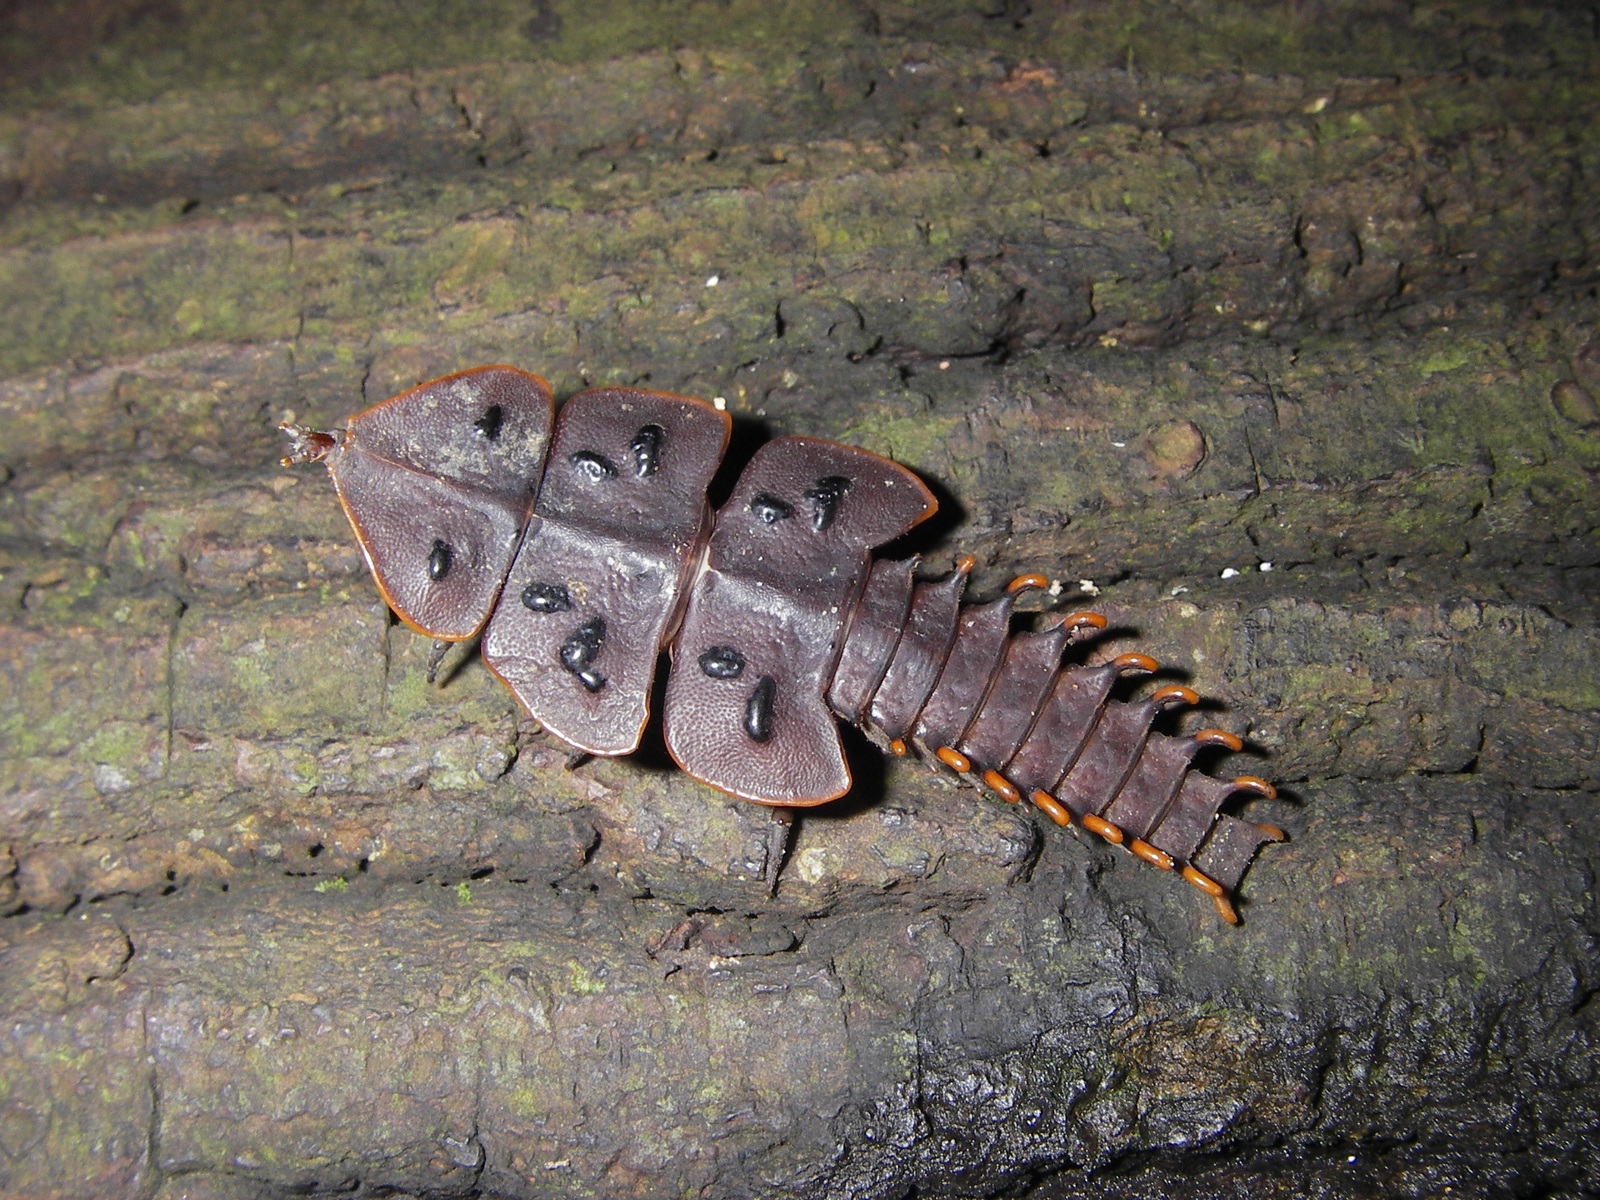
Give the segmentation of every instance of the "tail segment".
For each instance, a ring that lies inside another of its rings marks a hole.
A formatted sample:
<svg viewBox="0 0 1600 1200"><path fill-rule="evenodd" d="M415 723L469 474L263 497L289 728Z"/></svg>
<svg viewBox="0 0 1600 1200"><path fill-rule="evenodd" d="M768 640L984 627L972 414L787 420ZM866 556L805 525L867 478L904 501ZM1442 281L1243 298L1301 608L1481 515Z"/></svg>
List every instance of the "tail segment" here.
<svg viewBox="0 0 1600 1200"><path fill-rule="evenodd" d="M1164 686L1138 702L1111 701L1111 689L1120 676L1155 672L1159 664L1142 654L1126 654L1105 665L1061 667L1065 647L1105 627L1103 616L1075 613L1038 633L1009 634L1014 597L1048 582L1040 576L1020 576L1000 599L981 606L958 605L973 560L967 559L946 580L913 583L911 563L875 563L869 603L860 606L841 650L840 669L850 686L831 690L830 701L839 718L858 724L881 746L901 756L910 748L1012 804L1026 796L1059 826L1077 824L1159 868L1174 871L1211 898L1227 924L1239 921L1230 898L1261 845L1286 839L1282 831L1219 813L1223 802L1240 791L1275 797L1272 785L1251 775L1222 781L1191 769L1196 755L1206 747L1243 748L1237 736L1213 728L1182 738L1151 731L1155 718L1166 709L1198 703L1199 696L1184 686ZM901 615L902 632L885 636L889 615Z"/></svg>

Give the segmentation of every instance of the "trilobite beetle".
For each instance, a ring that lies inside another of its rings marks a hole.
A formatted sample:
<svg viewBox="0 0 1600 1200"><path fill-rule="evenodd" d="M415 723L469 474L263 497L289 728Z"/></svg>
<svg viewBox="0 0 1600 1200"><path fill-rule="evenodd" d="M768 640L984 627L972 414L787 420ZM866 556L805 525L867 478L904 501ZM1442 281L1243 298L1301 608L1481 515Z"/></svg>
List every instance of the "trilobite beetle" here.
<svg viewBox="0 0 1600 1200"><path fill-rule="evenodd" d="M851 783L836 722L852 722L893 755L913 753L1012 804L1026 799L1061 827L1076 824L1206 892L1225 921L1237 922L1231 896L1261 844L1284 839L1281 831L1219 812L1232 793L1276 794L1254 775L1221 781L1192 768L1202 748L1242 749L1237 736L1214 728L1181 738L1151 730L1158 713L1199 699L1185 686L1167 685L1132 703L1111 698L1118 678L1157 671L1154 660L1133 652L1096 666L1063 665L1066 646L1106 626L1096 613L1070 613L1033 632L1011 632L1014 598L1049 581L1025 574L989 604L961 604L972 559L943 579L918 581L915 560L875 560L871 554L935 512L935 498L912 471L864 450L803 436L778 438L759 449L715 514L705 495L729 440L729 416L699 399L629 388L598 388L573 395L558 413L545 380L508 366L486 366L431 381L352 416L341 434L283 425L292 445L283 465L325 462L384 599L406 625L443 644L480 637L484 662L547 731L588 755L627 755L640 745L659 651L671 652L663 718L666 746L681 769L704 784L784 815L843 796Z"/></svg>

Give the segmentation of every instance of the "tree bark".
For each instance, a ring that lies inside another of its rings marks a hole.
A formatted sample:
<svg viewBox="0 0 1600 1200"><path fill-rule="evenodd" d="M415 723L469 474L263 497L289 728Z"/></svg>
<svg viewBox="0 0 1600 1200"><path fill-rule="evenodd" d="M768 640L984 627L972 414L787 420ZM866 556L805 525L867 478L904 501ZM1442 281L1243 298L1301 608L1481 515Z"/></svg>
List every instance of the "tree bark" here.
<svg viewBox="0 0 1600 1200"><path fill-rule="evenodd" d="M1599 1186L1594 870L1600 838L1600 332L1596 332L1600 54L1591 13L1470 6L989 5L394 5L103 4L66 18L53 4L12 6L0 145L0 911L0 1193L18 1197L373 1195L818 1197L1243 1195L1572 1194ZM976 595L1034 569L1064 584L1044 608L1102 610L1119 634L1094 653L1150 652L1217 704L1192 723L1249 730L1249 754L1213 769L1277 779L1284 797L1247 811L1291 831L1247 876L1237 930L1175 879L855 743L852 796L803 818L776 898L761 885L768 816L675 774L661 748L573 769L479 664L458 652L429 687L426 643L388 618L326 480L277 468L279 419L323 426L425 378L492 361L540 372L558 392L624 382L726 400L740 458L771 434L828 436L891 456L925 475L945 508L915 545L934 567L977 555Z"/></svg>

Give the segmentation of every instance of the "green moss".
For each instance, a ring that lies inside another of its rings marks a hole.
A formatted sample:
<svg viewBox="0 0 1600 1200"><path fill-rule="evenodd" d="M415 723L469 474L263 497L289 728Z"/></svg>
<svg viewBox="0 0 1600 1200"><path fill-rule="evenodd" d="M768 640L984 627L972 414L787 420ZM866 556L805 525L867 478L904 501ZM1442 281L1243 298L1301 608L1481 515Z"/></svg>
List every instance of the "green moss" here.
<svg viewBox="0 0 1600 1200"><path fill-rule="evenodd" d="M87 1072L94 1060L95 1054L91 1049L76 1052L60 1047L51 1047L44 1055L45 1060L54 1065L68 1068L81 1074Z"/></svg>
<svg viewBox="0 0 1600 1200"><path fill-rule="evenodd" d="M343 75L370 77L470 61L587 63L643 51L693 46L701 51L685 59L686 74L714 65L718 50L732 50L781 64L801 46L810 51L869 43L860 8L840 0L776 6L749 0L557 0L536 7L514 0L489 0L469 5L432 0L379 11L364 3L321 5L299 0L272 5L185 3L94 20L63 0L57 0L8 23L5 50L17 67L8 83L13 97L23 90L86 104L108 96L138 101L181 87L263 88L275 92ZM1473 42L1474 59L1531 74L1550 67L1544 43L1560 45L1556 60L1570 73L1582 67L1588 44L1581 22L1564 37L1521 10L1463 12L1449 6L1352 16L1339 8L1316 20L1292 5L1206 3L1177 9L1140 0L1034 9L1020 22L994 20L962 0L924 0L883 9L873 24L884 35L1005 51L1087 69L1130 68L1145 72L1349 72L1369 76L1456 68L1463 41Z"/></svg>
<svg viewBox="0 0 1600 1200"><path fill-rule="evenodd" d="M296 791L302 795L311 795L321 786L321 771L317 760L308 754L295 757L290 765L290 771L294 779Z"/></svg>
<svg viewBox="0 0 1600 1200"><path fill-rule="evenodd" d="M91 762L120 766L132 766L148 762L151 732L148 726L124 721L110 721L98 728L82 747L81 754Z"/></svg>
<svg viewBox="0 0 1600 1200"><path fill-rule="evenodd" d="M1588 630L1571 628L1537 610L1484 605L1481 622L1464 639L1468 651L1463 664L1463 674L1482 681L1503 694L1554 705L1572 712L1600 711L1600 640Z"/></svg>
<svg viewBox="0 0 1600 1200"><path fill-rule="evenodd" d="M308 727L324 738L334 729L361 729L381 705L384 621L369 604L318 604L303 594L272 604L270 616L255 610L247 617L232 612L199 608L185 618L173 656L175 720L182 728L278 739ZM302 788L314 788L319 774L314 755L299 756L291 767Z"/></svg>
<svg viewBox="0 0 1600 1200"><path fill-rule="evenodd" d="M392 721L403 723L418 717L430 710L433 704L434 689L427 681L425 673L419 669L390 674L388 682L386 700L386 713Z"/></svg>
<svg viewBox="0 0 1600 1200"><path fill-rule="evenodd" d="M433 745L430 757L431 772L429 778L430 786L441 791L481 790L486 782L477 771L478 747L475 740L469 737L458 737Z"/></svg>
<svg viewBox="0 0 1600 1200"><path fill-rule="evenodd" d="M1092 286L1092 306L1097 315L1102 316L1108 324L1114 326L1129 322L1153 323L1162 320L1168 313L1170 306L1169 286L1163 281L1113 279L1096 281Z"/></svg>
<svg viewBox="0 0 1600 1200"><path fill-rule="evenodd" d="M545 1116L551 1109L550 1099L533 1084L522 1084L509 1087L504 1093L508 1107L517 1115L529 1120L535 1120Z"/></svg>
<svg viewBox="0 0 1600 1200"><path fill-rule="evenodd" d="M320 881L314 886L313 890L318 893L340 893L348 891L349 887L348 881L341 876Z"/></svg>
<svg viewBox="0 0 1600 1200"><path fill-rule="evenodd" d="M0 369L13 374L41 362L68 359L92 346L96 354L132 355L191 339L243 340L292 337L298 323L298 298L287 284L288 243L285 238L238 229L199 235L161 234L142 238L76 242L55 252L13 251L0 255L0 304L12 315L6 344L0 346Z"/></svg>
<svg viewBox="0 0 1600 1200"><path fill-rule="evenodd" d="M955 417L889 416L869 418L846 429L842 436L848 442L882 455L902 464L931 475L941 475L949 458L950 439L965 423L964 419Z"/></svg>
<svg viewBox="0 0 1600 1200"><path fill-rule="evenodd" d="M583 965L572 959L568 964L568 984L573 993L579 995L599 995L606 991L606 984L594 975Z"/></svg>
<svg viewBox="0 0 1600 1200"><path fill-rule="evenodd" d="M1424 359L1418 369L1425 376L1456 370L1469 364L1473 358L1472 349L1465 344L1457 344L1434 352Z"/></svg>
<svg viewBox="0 0 1600 1200"><path fill-rule="evenodd" d="M586 165L495 170L366 192L319 191L271 214L216 209L215 220L197 221L165 208L167 227L112 236L101 212L63 204L55 224L33 222L0 260L0 300L20 316L0 331L0 369L20 370L69 358L131 356L195 340L261 341L294 336L333 336L399 346L452 330L483 336L485 322L509 315L539 325L518 332L524 356L577 353L572 318L621 324L619 354L638 360L652 347L705 341L717 362L749 360L768 350L775 282L793 276L794 238L820 257L886 341L938 353L981 353L993 331L959 329L965 305L940 277L954 247L966 254L1052 220L1119 240L1118 273L1095 282L1095 302L1105 322L1160 322L1183 314L1190 299L1241 323L1265 319L1249 270L1225 263L1177 286L1164 255L1175 244L1225 241L1223 258L1255 263L1259 241L1279 239L1289 197L1324 176L1348 173L1381 156L1390 139L1373 136L1334 167L1270 129L1252 132L1278 166L1247 189L1219 216L1189 157L1133 128L1099 125L1079 136L1092 173L1060 156L1043 161L996 144L974 159L954 132L940 153L887 170L857 168L841 176L825 155L810 169L786 163L665 164L641 155L632 172L645 204L619 211L617 176ZM490 108L502 122L522 122L523 90L547 87L534 71L491 93ZM727 70L760 83L752 102L788 99L762 90L785 86L791 70L745 64ZM624 86L660 85L660 64L626 63L615 72ZM153 135L142 169L160 174L185 168ZM741 288L702 289L703 273L732 264ZM766 191L763 183L800 169L804 187ZM617 331L581 332L602 358ZM632 134L637 114L617 119L617 135ZM1235 146L1207 170L1226 175ZM379 105L353 90L347 103ZM207 136L226 140L234 131L220 126ZM1504 241L1523 246L1528 231Z"/></svg>

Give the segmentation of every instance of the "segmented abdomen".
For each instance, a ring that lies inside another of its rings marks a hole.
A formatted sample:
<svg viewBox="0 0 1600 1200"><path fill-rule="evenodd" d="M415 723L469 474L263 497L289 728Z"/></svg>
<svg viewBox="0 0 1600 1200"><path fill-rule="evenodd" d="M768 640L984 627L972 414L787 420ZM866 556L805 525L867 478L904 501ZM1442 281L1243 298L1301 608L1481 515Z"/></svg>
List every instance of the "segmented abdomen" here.
<svg viewBox="0 0 1600 1200"><path fill-rule="evenodd" d="M1162 710L1199 701L1189 688L1170 684L1133 703L1109 698L1119 676L1154 672L1159 665L1142 654L1125 654L1102 666L1062 666L1066 645L1105 626L1103 617L1074 613L1039 633L1009 633L1014 596L1045 581L1023 576L998 601L970 607L958 604L973 562L964 559L953 575L940 581L912 583L912 563L878 563L847 631L829 700L839 718L858 724L879 744L898 756L915 751L1013 804L1027 797L1061 827L1077 824L1160 868L1175 871L1212 898L1225 921L1237 922L1230 898L1261 844L1285 838L1281 831L1218 811L1236 791L1274 797L1272 785L1252 776L1222 781L1191 769L1196 754L1208 745L1241 750L1238 737L1213 728L1182 738L1151 729ZM898 637L885 632L895 613L904 617Z"/></svg>

